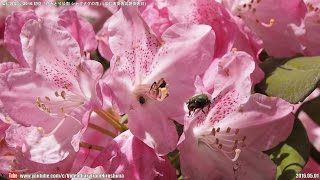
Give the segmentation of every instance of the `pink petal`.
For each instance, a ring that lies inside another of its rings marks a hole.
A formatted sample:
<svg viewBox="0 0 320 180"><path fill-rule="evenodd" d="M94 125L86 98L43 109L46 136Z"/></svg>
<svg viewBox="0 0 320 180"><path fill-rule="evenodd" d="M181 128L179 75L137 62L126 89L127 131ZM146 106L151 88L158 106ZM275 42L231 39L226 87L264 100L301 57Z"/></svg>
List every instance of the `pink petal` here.
<svg viewBox="0 0 320 180"><path fill-rule="evenodd" d="M77 173L80 174L95 174L97 175L102 174L106 174L104 168L102 166L98 166L94 168L91 168L87 166L85 166ZM102 179L103 180L112 180L108 178L72 178L72 180L98 180Z"/></svg>
<svg viewBox="0 0 320 180"><path fill-rule="evenodd" d="M185 180L186 179L234 179L236 174L238 180L252 179L274 179L276 170L276 167L266 154L264 154L253 149L246 149L241 152L239 157L237 161L233 162L222 153L218 150L214 150L210 148L206 145L197 141L193 137L188 134L185 141L180 144L178 148L180 152L180 158L182 174ZM237 168L237 173L235 174L234 168Z"/></svg>
<svg viewBox="0 0 320 180"><path fill-rule="evenodd" d="M104 168L107 173L123 174L125 179L153 179L157 178L162 179L176 179L174 170L169 162L167 158L158 157L154 151L149 147L147 146L137 138L132 135L130 131L126 131L115 138L112 142L108 144L104 150L96 160L93 165L93 168L100 165Z"/></svg>
<svg viewBox="0 0 320 180"><path fill-rule="evenodd" d="M320 36L318 32L320 31L320 25L319 21L320 17L320 13L318 9L320 8L320 4L319 1L309 0L305 0L306 3L308 8L308 12L304 18L304 22L305 28L304 26L305 32L301 37L300 35L300 42L305 46L304 53L305 55L310 56L315 56L320 55L320 51L318 47L319 47Z"/></svg>
<svg viewBox="0 0 320 180"><path fill-rule="evenodd" d="M109 40L108 27L109 25L107 20L104 25L101 29L97 34L98 46L99 54L100 52L101 56L107 60L111 60L113 54L110 48Z"/></svg>
<svg viewBox="0 0 320 180"><path fill-rule="evenodd" d="M59 162L63 160L70 154L74 152L71 142L72 137L81 129L81 125L78 120L68 117L63 119L60 123L54 130L47 134L43 129L35 127L25 127L18 125L11 125L6 132L6 140L9 145L13 147L21 147L23 152L27 158L28 158L32 161L44 164L51 164ZM66 133L65 129L68 129L68 132Z"/></svg>
<svg viewBox="0 0 320 180"><path fill-rule="evenodd" d="M116 59L115 63L113 67L120 71L125 70L131 78L131 81L137 81L136 84L143 80L144 77L151 72L151 64L160 46L160 42L158 42L157 38L152 34L150 32L143 20L140 17L136 9L134 8L125 8L121 8L115 15L110 18L109 30L108 31L111 36L109 38L110 48L115 56L120 56L120 58ZM126 29L131 29L132 33L127 33Z"/></svg>
<svg viewBox="0 0 320 180"><path fill-rule="evenodd" d="M294 117L291 113L294 107L287 102L281 99L272 97L268 97L260 94L253 94L250 98L246 104L240 105L237 111L231 114L216 124L216 127L220 127L223 134L230 126L231 130L230 132L232 136L240 141L246 135L245 144L246 146L257 149L261 151L264 151L272 148L287 138L291 132L293 127ZM235 134L236 129L239 129L239 133Z"/></svg>
<svg viewBox="0 0 320 180"><path fill-rule="evenodd" d="M227 6L231 10L234 15L239 16L243 19L246 24L263 40L264 46L269 55L279 57L290 57L302 52L303 46L299 43L294 31L290 26L300 26L302 22L304 16L306 12L306 8L302 0L294 0L290 1L284 0L274 0L252 1L248 0L244 1L238 0L222 0L223 4Z"/></svg>
<svg viewBox="0 0 320 180"><path fill-rule="evenodd" d="M318 124L313 120L304 112L303 111L299 113L298 117L301 121L307 132L309 140L315 148L316 149L320 152L320 128Z"/></svg>
<svg viewBox="0 0 320 180"><path fill-rule="evenodd" d="M255 78L261 79L262 75L258 72L259 73L254 73L254 69L259 68L255 63L252 57L245 53L237 51L238 52L230 52L228 53L218 60L214 61L209 67L203 77L203 82L207 92L211 93L214 92L213 97L214 97L224 90L231 86L235 86L239 84L239 86L243 86L242 92L247 92L248 95L251 90L253 84L249 81L250 77ZM247 82L244 84L241 82ZM245 94L247 93L242 93Z"/></svg>
<svg viewBox="0 0 320 180"><path fill-rule="evenodd" d="M65 159L59 162L51 164L47 164L39 163L32 161L26 157L22 152L17 151L14 156L15 158L15 163L11 166L13 167L13 171L17 172L32 173L54 173L52 174L59 173L70 173L71 166L74 159L74 154L69 154L69 156Z"/></svg>
<svg viewBox="0 0 320 180"><path fill-rule="evenodd" d="M261 152L257 152L257 151L252 149L248 149L245 151L241 152L239 157L238 164L239 162L238 168L238 172L236 173L239 180L254 179L263 179L268 180L275 179L276 175L277 168L273 161L270 159L268 155Z"/></svg>
<svg viewBox="0 0 320 180"><path fill-rule="evenodd" d="M92 24L94 29L96 32L100 30L104 23L112 14L113 13L108 10L108 7L98 6L74 6L69 9L71 9L77 12L80 16L85 18L86 19ZM76 2L92 2L89 0L80 0ZM102 2L102 0L99 0L95 2Z"/></svg>
<svg viewBox="0 0 320 180"><path fill-rule="evenodd" d="M81 58L80 51L78 44L68 32L63 28L55 23L48 20L41 20L37 21L33 20L28 20L22 29L20 37L22 44L23 54L27 62L32 69L38 73L42 75L48 80L53 82L58 88L63 88L67 87L69 89L78 90L77 81L73 78L77 76L77 67L80 63Z"/></svg>
<svg viewBox="0 0 320 180"><path fill-rule="evenodd" d="M86 97L89 99L96 100L96 94L92 94L96 92L96 86L98 82L102 76L103 72L103 68L101 64L99 62L91 60L86 60L82 62L78 68L78 80L80 88L85 97Z"/></svg>
<svg viewBox="0 0 320 180"><path fill-rule="evenodd" d="M65 10L67 11L62 12L59 18L58 24L66 28L78 42L81 50L81 52L90 52L94 51L97 47L97 42L95 38L95 33L91 24L88 22L84 20L78 15L76 11L69 10Z"/></svg>
<svg viewBox="0 0 320 180"><path fill-rule="evenodd" d="M94 145L97 145L103 147L110 142L113 138L114 137L109 136L89 127L86 128L81 130L84 132L81 132L80 137L81 138L78 143L78 147L81 140L82 143L83 142ZM80 148L80 152L79 150L75 159L73 166L73 171L77 170L76 172L84 166L90 166L96 158L100 153L101 152L93 149L91 149L91 150L87 148ZM111 126L104 120L94 112L92 112L89 123L96 125L113 133L116 135L118 134L118 130Z"/></svg>
<svg viewBox="0 0 320 180"><path fill-rule="evenodd" d="M1 88L0 98L4 106L3 110L16 122L26 126L35 125L43 127L46 131L50 131L59 123L60 119L54 118L45 113L38 108L36 103L37 97L43 97L47 96L53 99L54 95L54 88L43 79L43 77L27 69L15 69L10 71L6 76L0 79Z"/></svg>
<svg viewBox="0 0 320 180"><path fill-rule="evenodd" d="M150 2L152 3L148 4L146 8L141 13L141 15L150 28L151 28L156 35L157 37L161 37L162 33L173 24L170 20L169 17L167 8L159 8L156 4L155 2Z"/></svg>
<svg viewBox="0 0 320 180"><path fill-rule="evenodd" d="M26 12L16 12L14 13L6 19L6 25L4 42L8 50L11 54L23 67L27 67L29 66L25 59L21 48L22 48L20 36L19 36L25 23L30 19L37 20L38 18L34 11L28 11Z"/></svg>
<svg viewBox="0 0 320 180"><path fill-rule="evenodd" d="M12 69L16 69L21 67L20 65L14 62L7 62L3 63L0 63L0 73L5 73L10 70Z"/></svg>
<svg viewBox="0 0 320 180"><path fill-rule="evenodd" d="M156 151L157 154L161 155L165 155L169 152L173 151L176 147L178 140L178 135L174 124L163 112L161 108L162 104L158 102L146 102L146 104L140 105L141 104L136 105L134 109L130 110L128 114L129 118L129 127L132 132L134 132L134 135Z"/></svg>
<svg viewBox="0 0 320 180"><path fill-rule="evenodd" d="M252 56L257 61L255 62L260 62L259 59L259 54L262 50L263 41L246 25L242 19L235 16L233 18L237 24L239 28L239 31L233 46L235 48L239 51L244 51Z"/></svg>
<svg viewBox="0 0 320 180"><path fill-rule="evenodd" d="M233 44L234 40L236 36L235 35L238 30L236 24L232 20L231 16L221 4L215 1L199 0L195 0L191 1L187 0L169 0L168 3L169 16L173 23L184 22L190 22L198 24L203 24L210 25L214 31L216 35L215 57L219 57L230 50Z"/></svg>

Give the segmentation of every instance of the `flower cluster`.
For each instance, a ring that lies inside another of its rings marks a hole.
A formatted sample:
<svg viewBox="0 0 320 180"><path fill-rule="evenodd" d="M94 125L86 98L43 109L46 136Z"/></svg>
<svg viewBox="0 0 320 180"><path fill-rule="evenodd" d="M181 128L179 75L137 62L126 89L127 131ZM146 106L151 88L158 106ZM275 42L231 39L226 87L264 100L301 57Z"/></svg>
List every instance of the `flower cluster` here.
<svg viewBox="0 0 320 180"><path fill-rule="evenodd" d="M279 97L260 92L255 87L268 77L260 67L264 59L289 58L296 56L320 56L320 3L314 0L156 0L146 2L146 6L82 7L50 7L46 6L30 7L0 7L0 173L6 174L10 172L25 173L58 173L121 174L124 179L195 179L199 180L240 179L274 179L278 176L277 165L266 153L285 141L294 130L294 105Z"/></svg>

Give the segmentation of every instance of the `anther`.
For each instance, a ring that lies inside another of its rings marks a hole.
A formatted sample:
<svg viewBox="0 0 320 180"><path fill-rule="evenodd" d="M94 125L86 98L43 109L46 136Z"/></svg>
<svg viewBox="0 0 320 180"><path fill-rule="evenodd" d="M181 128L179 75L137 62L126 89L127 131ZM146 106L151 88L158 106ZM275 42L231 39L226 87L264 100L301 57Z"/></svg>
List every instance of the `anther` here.
<svg viewBox="0 0 320 180"><path fill-rule="evenodd" d="M235 149L235 156L232 160L233 162L237 161L240 155L241 151L240 149Z"/></svg>
<svg viewBox="0 0 320 180"><path fill-rule="evenodd" d="M273 26L275 22L275 19L270 19L269 24L271 26Z"/></svg>
<svg viewBox="0 0 320 180"><path fill-rule="evenodd" d="M215 128L214 127L211 132L213 135L214 137L216 133Z"/></svg>
<svg viewBox="0 0 320 180"><path fill-rule="evenodd" d="M218 127L217 130L218 133L220 131L220 127Z"/></svg>
<svg viewBox="0 0 320 180"><path fill-rule="evenodd" d="M222 144L219 144L218 148L221 149L222 149Z"/></svg>
<svg viewBox="0 0 320 180"><path fill-rule="evenodd" d="M58 97L59 97L59 92L57 91L55 91L55 96Z"/></svg>
<svg viewBox="0 0 320 180"><path fill-rule="evenodd" d="M219 144L219 139L217 137L215 143L218 144Z"/></svg>
<svg viewBox="0 0 320 180"><path fill-rule="evenodd" d="M44 129L42 127L38 127L37 130L40 134L44 134Z"/></svg>
<svg viewBox="0 0 320 180"><path fill-rule="evenodd" d="M45 99L48 101L50 101L50 98L46 96L45 95Z"/></svg>
<svg viewBox="0 0 320 180"><path fill-rule="evenodd" d="M228 133L232 130L231 129L229 126L226 131L226 133Z"/></svg>
<svg viewBox="0 0 320 180"><path fill-rule="evenodd" d="M252 11L254 14L256 12L256 8L253 8Z"/></svg>
<svg viewBox="0 0 320 180"><path fill-rule="evenodd" d="M238 127L235 131L236 136L239 132L239 131Z"/></svg>
<svg viewBox="0 0 320 180"><path fill-rule="evenodd" d="M61 91L61 97L65 100L66 99L65 95L66 95L65 91Z"/></svg>

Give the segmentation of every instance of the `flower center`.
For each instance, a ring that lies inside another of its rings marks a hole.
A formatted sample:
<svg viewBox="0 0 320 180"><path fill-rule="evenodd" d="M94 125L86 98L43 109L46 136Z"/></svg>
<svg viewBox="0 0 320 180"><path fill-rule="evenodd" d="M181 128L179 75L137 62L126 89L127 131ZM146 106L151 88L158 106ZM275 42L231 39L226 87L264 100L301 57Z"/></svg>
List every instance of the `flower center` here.
<svg viewBox="0 0 320 180"><path fill-rule="evenodd" d="M36 104L40 110L44 111L52 116L64 116L64 115L69 113L74 109L84 104L87 100L82 96L77 94L70 91L66 91L62 90L63 91L55 91L54 94L53 93L51 97L46 96L42 98L37 96L36 100Z"/></svg>
<svg viewBox="0 0 320 180"><path fill-rule="evenodd" d="M205 144L211 149L215 151L218 150L221 152L229 159L233 162L237 161L240 155L241 151L242 148L246 147L245 140L246 140L246 136L244 136L240 135L240 129L233 129L229 127L227 129L223 130L219 127L217 128L213 128L211 132L208 134L202 135L199 137L199 141L204 143Z"/></svg>
<svg viewBox="0 0 320 180"><path fill-rule="evenodd" d="M148 98L153 99L158 101L162 101L169 96L169 86L166 81L162 78L157 82L154 82L154 83L150 85L146 84L141 84L136 87L134 91L134 93L135 95L136 93L138 102L142 105L146 103L147 99Z"/></svg>

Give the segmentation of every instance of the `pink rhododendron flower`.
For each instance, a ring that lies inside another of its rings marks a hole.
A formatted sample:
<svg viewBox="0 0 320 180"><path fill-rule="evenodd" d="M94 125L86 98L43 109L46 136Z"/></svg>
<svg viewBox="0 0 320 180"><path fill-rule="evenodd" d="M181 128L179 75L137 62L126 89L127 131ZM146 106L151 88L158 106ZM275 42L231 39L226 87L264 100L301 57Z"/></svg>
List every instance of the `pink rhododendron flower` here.
<svg viewBox="0 0 320 180"><path fill-rule="evenodd" d="M21 147L24 154L29 154L26 157L35 162L46 164L56 163L63 160L72 152L78 148L79 144L71 144L72 138L77 133L83 128L81 122L85 120L90 112L99 102L96 93L96 84L102 74L102 66L98 62L88 60L81 62L81 58L79 45L67 31L55 23L48 20L38 20L28 20L22 28L20 37L23 57L28 65L31 69L13 69L0 79L1 87L0 99L3 104L3 111L16 122L24 126L12 125L11 130L7 132L6 139L10 146ZM25 136L17 136L17 134L24 132ZM70 131L63 131L69 127Z"/></svg>
<svg viewBox="0 0 320 180"><path fill-rule="evenodd" d="M156 35L157 37L161 37L162 33L173 24L170 20L169 18L168 9L165 7L161 7L159 3L156 1L149 3L145 9L141 12L141 16L142 16L144 20Z"/></svg>
<svg viewBox="0 0 320 180"><path fill-rule="evenodd" d="M214 62L219 64L214 69L210 67L204 76L216 77L210 82L204 80L204 87L200 90L205 93L204 89L212 86L214 90L210 99L212 104L202 109L208 113L205 113L196 110L191 116L186 117L184 133L181 137L178 147L180 154L181 170L185 179L220 179L233 177L236 179L271 179L275 177L276 167L266 154L263 154L262 151L268 150L287 138L291 131L294 117L291 114L293 107L288 103L278 98L269 97L259 94L250 95L252 87L252 81L250 76L254 69L254 62L239 55L238 59L230 59L222 58Z"/></svg>
<svg viewBox="0 0 320 180"><path fill-rule="evenodd" d="M206 24L211 26L214 31L216 35L215 50L215 57L219 57L230 50L234 42L236 36L235 36L238 31L238 27L233 21L232 17L222 5L213 0L195 0L191 1L185 0L169 0L167 7L169 11L169 16L173 23L184 22L190 22L198 24Z"/></svg>
<svg viewBox="0 0 320 180"><path fill-rule="evenodd" d="M302 36L298 36L300 37L300 41L303 45L305 47L304 51L303 51L305 55L312 56L316 56L320 55L319 45L320 37L319 33L320 29L320 2L316 0L305 0L306 5L308 10L304 19L304 26L305 32Z"/></svg>
<svg viewBox="0 0 320 180"><path fill-rule="evenodd" d="M303 46L299 42L297 38L297 34L304 32L296 32L292 26L297 26L299 27L303 25L302 22L306 12L306 7L303 2L303 0L294 0L290 1L282 0L258 0L254 1L250 0L222 0L222 2L234 15L238 16L243 19L246 24L250 27L253 32L257 34L259 38L263 39L263 46L268 53L273 56L280 57L290 57L302 52Z"/></svg>
<svg viewBox="0 0 320 180"><path fill-rule="evenodd" d="M264 78L264 74L262 70L258 66L255 62L253 57L248 54L244 52L238 51L233 51L226 54L217 61L212 62L206 71L201 79L197 79L196 84L198 90L212 94L213 92L218 93L227 87L231 84L239 82L244 81L243 77L244 78L250 77L253 85L259 82ZM229 78L232 74L234 78ZM212 76L213 73L216 76Z"/></svg>
<svg viewBox="0 0 320 180"><path fill-rule="evenodd" d="M78 42L81 50L85 52L90 52L94 51L97 47L97 42L95 38L95 33L91 24L88 22L82 19L75 11L67 10L68 11L63 11L59 17L59 19L58 24L66 28Z"/></svg>
<svg viewBox="0 0 320 180"><path fill-rule="evenodd" d="M37 7L38 6L29 5L25 5L21 6L17 4L15 5L9 3L17 3L17 1L11 0L1 0L0 3L1 4L0 7L0 41L2 40L4 36L5 26L6 17L10 15L12 13L16 11L21 11L19 12L26 11L32 9L36 9ZM40 2L38 1L28 0L27 0L23 2L25 3L36 2ZM41 0L40 1L41 2Z"/></svg>
<svg viewBox="0 0 320 180"><path fill-rule="evenodd" d="M115 100L121 113L127 113L129 117L128 125L132 133L151 147L155 148L156 152L162 155L174 150L177 142L178 136L172 119L176 120L181 123L183 123L182 115L184 114L183 105L187 98L192 95L195 89L193 85L196 75L201 74L212 59L213 54L212 50L214 46L214 36L210 27L205 25L177 24L172 26L163 33L162 38L163 42L159 42L157 38L151 33L134 8L122 8L108 20L108 26L110 48L115 57L111 60L110 75L111 77L105 80L106 84L111 88L115 96ZM129 28L132 33L127 33Z"/></svg>
<svg viewBox="0 0 320 180"><path fill-rule="evenodd" d="M237 17L229 13L221 4L214 1L215 0L207 1L168 1L168 3L159 0L149 4L145 10L141 14L142 16L154 32L155 32L159 38L161 35L171 24L181 22L190 22L198 24L206 24L211 26L215 32L217 39L216 38L215 57L220 57L221 56L232 48L235 48L239 50L245 51L256 58L261 50L261 40Z"/></svg>
<svg viewBox="0 0 320 180"><path fill-rule="evenodd" d="M158 157L152 148L149 147L137 138L131 134L129 130L118 136L112 141L108 144L95 161L92 165L92 167L103 166L105 173L123 174L124 179L132 179L136 180L143 179L164 179L168 180L172 179L176 179L176 175L175 170L171 165L168 159L164 157Z"/></svg>
<svg viewBox="0 0 320 180"><path fill-rule="evenodd" d="M43 21L47 21L47 19L39 17L34 11L29 11L25 12L16 12L7 18L6 23L6 28L4 42L8 50L11 54L21 66L25 67L29 67L29 62L26 62L23 52L22 47L21 36L20 36L22 29L26 22L32 19L32 20ZM57 19L58 25L64 27L77 41L80 47L81 55L84 55L84 52L90 52L96 49L97 44L94 32L91 25L87 22L80 18L74 11L67 10L61 12ZM87 36L80 35L85 33Z"/></svg>

